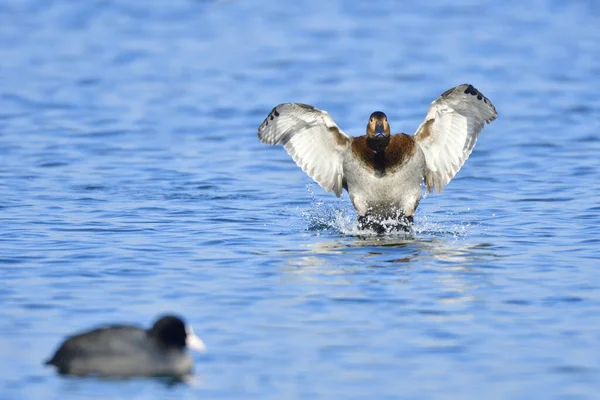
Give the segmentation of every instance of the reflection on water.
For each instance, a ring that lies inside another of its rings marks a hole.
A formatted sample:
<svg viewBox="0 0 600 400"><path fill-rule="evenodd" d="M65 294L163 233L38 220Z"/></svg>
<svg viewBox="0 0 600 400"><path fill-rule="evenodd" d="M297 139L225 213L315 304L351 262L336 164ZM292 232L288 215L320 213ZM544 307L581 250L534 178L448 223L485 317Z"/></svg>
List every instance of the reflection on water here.
<svg viewBox="0 0 600 400"><path fill-rule="evenodd" d="M301 279L321 284L350 285L360 285L366 281L379 284L409 285L426 276L439 286L437 300L444 303L456 303L473 301L475 297L470 290L470 286L480 284L485 273L478 269L478 265L498 256L488 243L472 243L460 240L456 241L448 241L438 238L423 239L402 237L345 237L332 240L323 240L302 246L307 250L286 255L284 268L288 277L283 279L285 283L293 279ZM387 269L392 275L382 274L381 269ZM477 281L468 278L469 274L477 276Z"/></svg>
<svg viewBox="0 0 600 400"><path fill-rule="evenodd" d="M381 263L406 263L414 261L426 267L430 259L447 262L456 265L470 264L474 261L498 256L493 250L493 246L488 243L472 243L460 240L447 241L442 238L426 238L420 239L414 235L401 234L396 236L391 235L383 236L378 235L353 237L346 236L331 240L323 240L306 245L308 256L303 252L299 253L299 259L320 259L327 264L328 257L319 257L315 255L335 255L354 254L368 261L372 261L372 257L377 257L377 261ZM297 265L312 266L319 266L309 263L301 262Z"/></svg>

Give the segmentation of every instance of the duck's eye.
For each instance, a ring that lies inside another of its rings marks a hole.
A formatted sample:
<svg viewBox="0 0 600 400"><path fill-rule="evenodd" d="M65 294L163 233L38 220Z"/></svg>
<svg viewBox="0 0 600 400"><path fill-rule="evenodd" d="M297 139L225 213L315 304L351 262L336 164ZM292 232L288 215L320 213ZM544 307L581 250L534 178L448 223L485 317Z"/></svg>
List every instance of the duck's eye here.
<svg viewBox="0 0 600 400"><path fill-rule="evenodd" d="M370 118L370 122L373 122L373 118Z"/></svg>

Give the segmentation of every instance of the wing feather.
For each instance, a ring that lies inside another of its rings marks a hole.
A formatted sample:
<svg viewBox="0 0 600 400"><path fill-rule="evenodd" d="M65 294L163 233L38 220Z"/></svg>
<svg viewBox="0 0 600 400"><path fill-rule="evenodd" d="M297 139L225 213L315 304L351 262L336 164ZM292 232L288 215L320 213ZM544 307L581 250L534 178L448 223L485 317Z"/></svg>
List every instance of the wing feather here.
<svg viewBox="0 0 600 400"><path fill-rule="evenodd" d="M439 194L445 185L454 177L472 152L479 134L486 123L490 123L498 116L492 102L470 84L462 84L445 92L437 99L433 101L423 122L415 133L415 139L425 155L426 165L426 173L425 180L427 188L430 192L435 188Z"/></svg>
<svg viewBox="0 0 600 400"><path fill-rule="evenodd" d="M327 112L308 105L297 103L284 103L275 107L263 122L258 129L258 137L264 143L272 145L282 144L288 153L300 168L328 192L333 191L338 197L342 194L343 171L343 154L348 149L352 138L344 133L335 123Z"/></svg>

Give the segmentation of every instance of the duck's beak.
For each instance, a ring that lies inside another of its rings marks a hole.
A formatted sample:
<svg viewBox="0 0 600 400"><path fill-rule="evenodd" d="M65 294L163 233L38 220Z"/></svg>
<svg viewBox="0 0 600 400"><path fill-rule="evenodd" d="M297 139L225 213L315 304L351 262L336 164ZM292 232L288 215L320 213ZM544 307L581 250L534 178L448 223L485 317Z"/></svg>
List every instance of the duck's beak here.
<svg viewBox="0 0 600 400"><path fill-rule="evenodd" d="M382 121L378 121L375 125L374 136L377 138L382 138L386 136L384 128L384 125Z"/></svg>
<svg viewBox="0 0 600 400"><path fill-rule="evenodd" d="M187 325L189 326L186 326L186 335L187 333L186 342L186 346L191 349L194 350L201 352L205 351L206 347L203 341L197 336L195 334L191 326Z"/></svg>

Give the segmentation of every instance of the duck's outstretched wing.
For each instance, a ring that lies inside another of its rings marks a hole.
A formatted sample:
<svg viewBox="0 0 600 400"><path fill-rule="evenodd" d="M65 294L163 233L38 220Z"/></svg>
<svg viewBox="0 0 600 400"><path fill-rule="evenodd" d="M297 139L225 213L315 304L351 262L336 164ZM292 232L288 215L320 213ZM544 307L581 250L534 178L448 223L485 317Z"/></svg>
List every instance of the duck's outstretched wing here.
<svg viewBox="0 0 600 400"><path fill-rule="evenodd" d="M492 102L470 84L462 84L445 92L437 99L433 101L423 122L415 133L415 140L424 153L426 161L426 171L425 180L428 191L432 192L434 186L439 194L445 185L455 176L471 153L480 132L485 124L491 122L498 116Z"/></svg>
<svg viewBox="0 0 600 400"><path fill-rule="evenodd" d="M348 148L352 138L344 133L335 123L328 113L308 105L297 103L285 103L275 107L263 122L258 129L258 137L264 143L272 145L282 144L293 159L309 176L328 192L333 190L337 196L341 196L343 185L343 154Z"/></svg>

